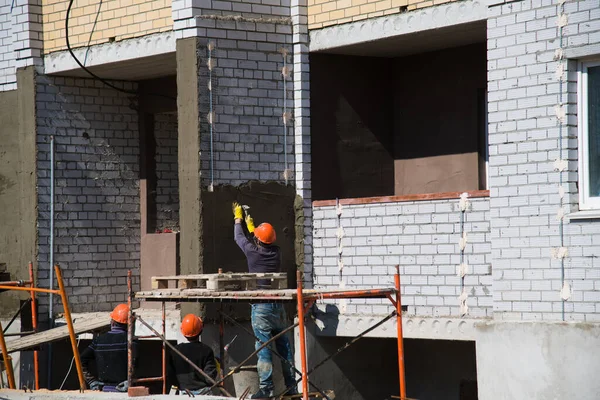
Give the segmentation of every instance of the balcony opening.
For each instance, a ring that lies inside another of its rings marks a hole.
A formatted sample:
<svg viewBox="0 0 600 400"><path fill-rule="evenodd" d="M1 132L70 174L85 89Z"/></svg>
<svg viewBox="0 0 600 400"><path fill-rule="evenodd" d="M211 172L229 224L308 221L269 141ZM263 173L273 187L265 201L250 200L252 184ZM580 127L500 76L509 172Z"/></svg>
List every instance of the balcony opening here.
<svg viewBox="0 0 600 400"><path fill-rule="evenodd" d="M420 51L431 49L414 55L416 45L411 46L412 54L404 54L391 43L383 44L369 43L353 48L340 49L334 54L312 53L310 58L311 68L311 115L313 182L313 200L382 196L398 196L414 194L467 191L486 189L487 132L486 127L486 60L485 29L481 41L439 49L424 45Z"/></svg>

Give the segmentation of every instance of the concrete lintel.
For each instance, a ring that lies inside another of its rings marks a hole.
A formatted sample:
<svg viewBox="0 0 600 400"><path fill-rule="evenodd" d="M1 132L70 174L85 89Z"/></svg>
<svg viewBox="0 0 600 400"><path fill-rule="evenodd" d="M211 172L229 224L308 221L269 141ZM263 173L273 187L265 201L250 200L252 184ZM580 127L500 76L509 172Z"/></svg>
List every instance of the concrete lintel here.
<svg viewBox="0 0 600 400"><path fill-rule="evenodd" d="M479 21L487 20L487 5L484 1L466 0L426 8L409 12L364 20L310 31L310 52L319 51L373 41L413 33Z"/></svg>
<svg viewBox="0 0 600 400"><path fill-rule="evenodd" d="M153 34L137 38L127 39L116 42L90 46L89 51L86 58L86 52L88 48L80 48L74 49L74 53L79 60L83 63L85 59L85 66L90 68L103 65L170 53L174 53L176 49L176 37L174 31ZM45 74L60 74L79 69L81 69L71 55L68 50L64 50L44 55Z"/></svg>
<svg viewBox="0 0 600 400"><path fill-rule="evenodd" d="M403 338L419 339L452 340L475 341L475 324L482 320L474 319L446 318L412 317L404 316L403 321ZM384 315L344 315L322 314L317 316L317 336L333 336L354 337L383 319ZM393 318L365 336L367 337L390 338L397 337L396 319Z"/></svg>

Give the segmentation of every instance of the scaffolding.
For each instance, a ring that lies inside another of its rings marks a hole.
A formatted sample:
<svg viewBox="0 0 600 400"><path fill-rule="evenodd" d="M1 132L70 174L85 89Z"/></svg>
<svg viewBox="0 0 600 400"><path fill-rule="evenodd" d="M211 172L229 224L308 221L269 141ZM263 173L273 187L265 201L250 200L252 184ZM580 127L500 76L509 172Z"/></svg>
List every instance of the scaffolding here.
<svg viewBox="0 0 600 400"><path fill-rule="evenodd" d="M36 288L35 283L32 263L29 263L29 273L30 279L27 281L16 281L0 282L0 291L9 290L30 292L30 299L24 305L30 302L32 309L32 323L33 331L29 332L20 332L19 335L35 334L37 331L37 314L35 294L40 293L56 294L60 296L63 305L65 318L68 327L69 335L76 366L80 388L80 391L84 391L86 387L74 329L67 296L62 276L62 272L59 265L54 265L54 269L59 288L58 290L50 289ZM5 340L5 335L0 323L0 346L10 389L16 389L14 374L11 358ZM34 350L34 363L35 389L39 390L39 373L38 350ZM25 306L22 306L8 324L6 330L22 311Z"/></svg>
<svg viewBox="0 0 600 400"><path fill-rule="evenodd" d="M331 399L330 395L309 380L309 375L326 362L384 323L392 318L396 317L398 361L400 399L407 399L405 379L400 280L399 266L396 266L395 287L391 288L348 290L327 290L303 289L301 272L297 271L297 289L256 290L248 291L217 291L199 288L189 288L171 289L165 288L133 293L131 281L131 270L128 275L128 297L129 305L128 334L128 384L132 385L138 383L163 381L163 394L166 394L166 346L180 356L211 384L211 389L216 388L226 396L233 397L222 385L224 381L242 368L257 353L281 336L297 327L299 331L299 339L301 371L292 366L300 377L295 384L302 383L302 400L309 400L309 385L313 388L325 399ZM165 302L249 302L254 303L297 302L298 321L264 343L232 317L219 310L219 342L221 362L224 362L224 320L226 319L241 328L261 344L256 350L229 372L216 381L207 375L197 366L183 355L166 339L165 324ZM314 303L318 300L341 299L351 299L352 298L371 298L388 299L394 307L394 311L382 320L360 334L309 370L306 350L305 319ZM162 377L133 379L133 360L132 351L134 335L133 331L136 320L151 331L153 335L162 340ZM147 301L162 302L162 335L133 311L131 304L133 298ZM281 359L285 360L277 351L271 351Z"/></svg>

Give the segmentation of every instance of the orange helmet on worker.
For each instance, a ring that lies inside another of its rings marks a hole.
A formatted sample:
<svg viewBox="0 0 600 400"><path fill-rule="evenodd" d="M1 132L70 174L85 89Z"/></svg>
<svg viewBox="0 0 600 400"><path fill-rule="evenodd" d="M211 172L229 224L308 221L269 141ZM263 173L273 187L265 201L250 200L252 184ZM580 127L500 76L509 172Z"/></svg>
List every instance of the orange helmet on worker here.
<svg viewBox="0 0 600 400"><path fill-rule="evenodd" d="M116 322L122 324L127 324L128 322L129 308L127 304L118 304L113 310L110 315L111 319Z"/></svg>
<svg viewBox="0 0 600 400"><path fill-rule="evenodd" d="M255 237L262 243L269 245L274 243L276 240L276 234L275 230L271 224L264 222L259 225L259 226L255 228L254 233Z"/></svg>
<svg viewBox="0 0 600 400"><path fill-rule="evenodd" d="M187 314L182 321L180 330L184 337L189 338L193 338L198 336L202 333L203 327L203 322L201 318L193 314Z"/></svg>

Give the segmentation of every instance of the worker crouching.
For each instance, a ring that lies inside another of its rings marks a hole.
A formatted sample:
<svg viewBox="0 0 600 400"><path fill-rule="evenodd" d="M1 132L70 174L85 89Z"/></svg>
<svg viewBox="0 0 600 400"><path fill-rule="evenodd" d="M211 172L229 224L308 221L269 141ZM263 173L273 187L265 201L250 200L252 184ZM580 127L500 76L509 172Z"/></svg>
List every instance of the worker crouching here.
<svg viewBox="0 0 600 400"><path fill-rule="evenodd" d="M183 319L181 325L181 332L188 342L176 345L177 350L205 372L209 376L214 380L217 376L217 368L214 354L211 348L199 340L203 329L203 320L197 316L192 314L188 314ZM171 383L177 385L178 389L196 395L211 394L211 384L193 368L193 367L177 354L171 354L169 359L168 370L168 378Z"/></svg>
<svg viewBox="0 0 600 400"><path fill-rule="evenodd" d="M129 307L125 304L118 304L110 314L111 320L111 328L109 332L93 339L91 344L85 349L81 355L81 360L84 377L90 390L100 390L106 392L127 392L127 324L129 311ZM136 341L133 344L134 361L136 352Z"/></svg>
<svg viewBox="0 0 600 400"><path fill-rule="evenodd" d="M245 220L248 232L254 235L253 241L249 240L244 233L242 224L244 220L242 207L235 202L233 206L234 220L234 237L237 244L244 253L247 259L249 272L254 273L275 273L280 272L281 264L281 257L280 248L275 245L276 233L272 225L264 222L255 228L252 217L247 213ZM252 303L251 320L252 326L255 336L260 340L256 342L256 349L286 328L286 313L281 303ZM255 399L268 399L274 397L272 350L267 346L259 351L257 367L259 378L259 390L250 398ZM275 342L277 352L282 356L282 370L286 387L289 388L287 395L297 394L293 362L293 354L290 342L286 335L281 335ZM259 287L269 286L269 280L257 280Z"/></svg>

